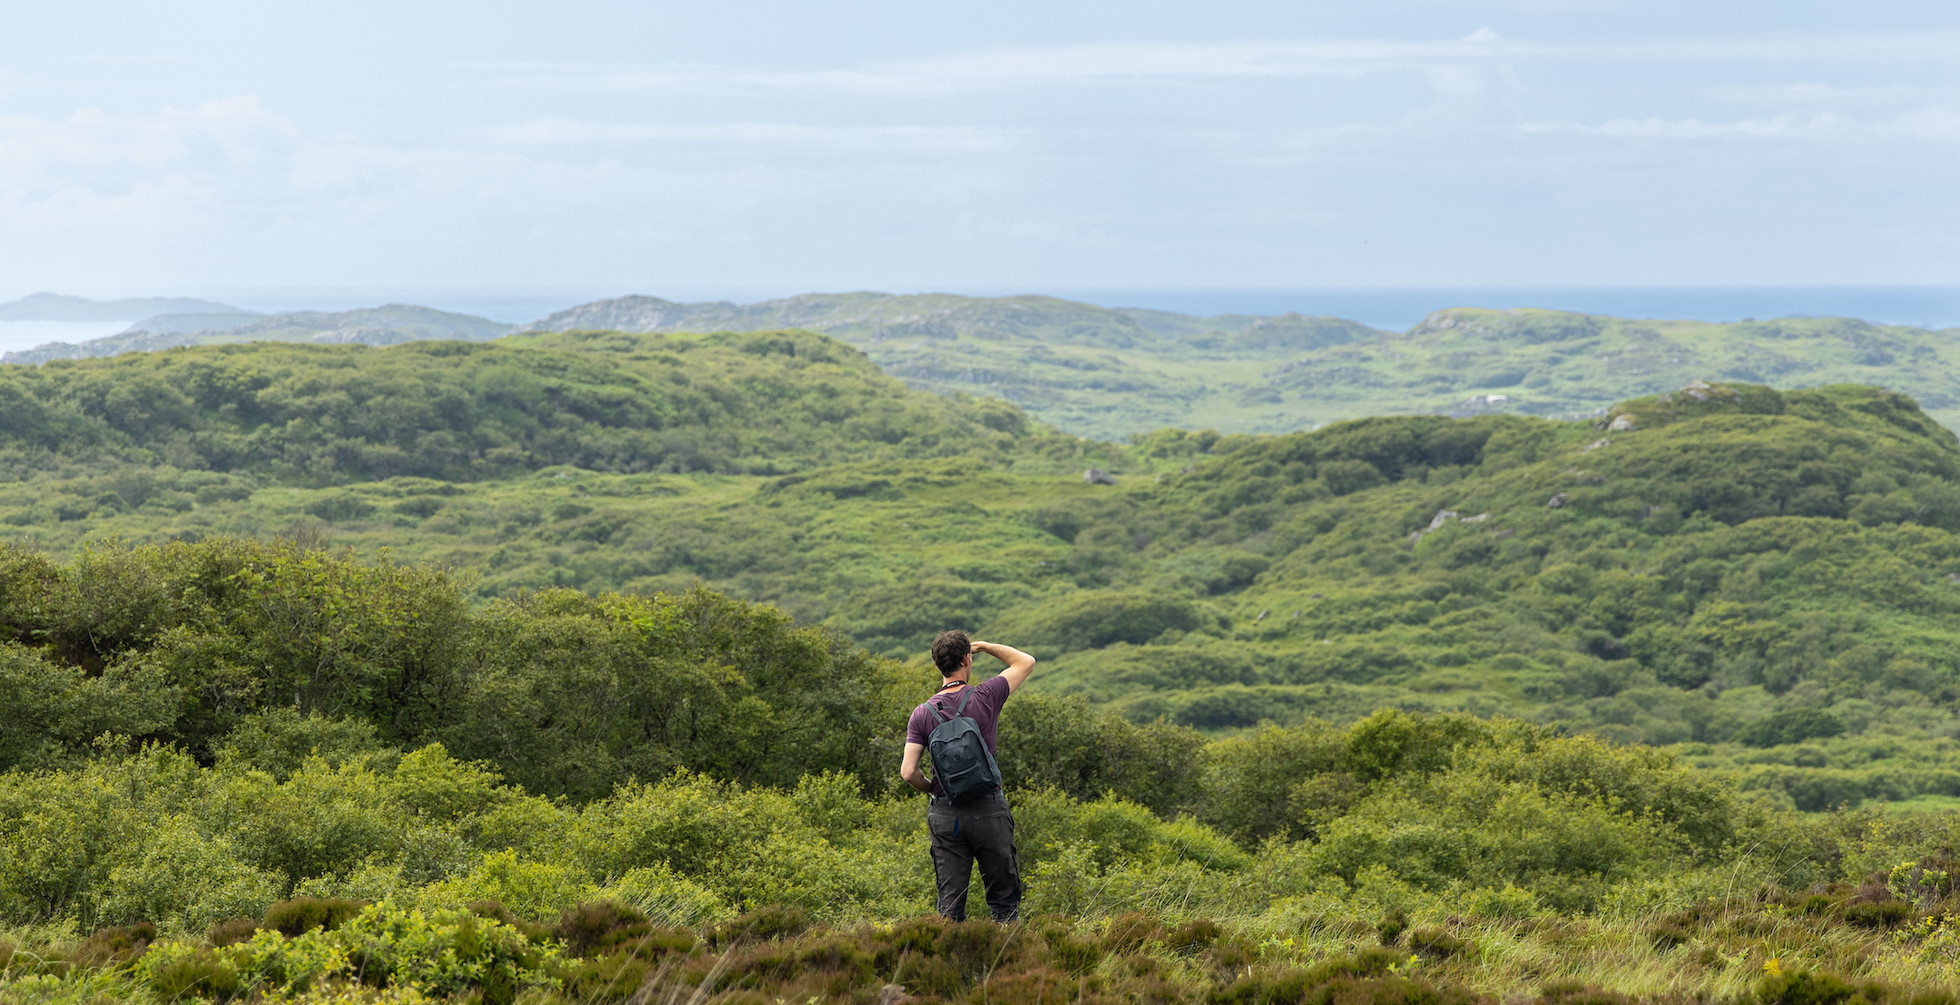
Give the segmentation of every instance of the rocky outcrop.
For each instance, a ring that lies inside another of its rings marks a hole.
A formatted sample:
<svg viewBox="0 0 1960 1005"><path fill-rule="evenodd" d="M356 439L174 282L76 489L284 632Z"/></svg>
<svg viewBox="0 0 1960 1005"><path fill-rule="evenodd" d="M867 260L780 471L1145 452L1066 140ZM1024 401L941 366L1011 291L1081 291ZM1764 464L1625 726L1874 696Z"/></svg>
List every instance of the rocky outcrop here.
<svg viewBox="0 0 1960 1005"><path fill-rule="evenodd" d="M111 356L134 351L152 351L195 344L195 336L183 334L153 334L140 332L77 343L52 342L28 349L0 354L0 364L20 364L35 365L57 359L81 359Z"/></svg>
<svg viewBox="0 0 1960 1005"><path fill-rule="evenodd" d="M1453 520L1463 523L1478 523L1487 520L1491 514L1487 512L1461 518L1457 510L1444 509L1437 512L1427 526L1410 534L1407 540L1412 545L1418 542L1427 535L1440 530Z"/></svg>
<svg viewBox="0 0 1960 1005"><path fill-rule="evenodd" d="M1599 319L1584 314L1562 311L1527 309L1496 310L1459 308L1433 312L1411 331L1412 335L1438 335L1483 337L1530 344L1575 341L1599 335L1603 327Z"/></svg>

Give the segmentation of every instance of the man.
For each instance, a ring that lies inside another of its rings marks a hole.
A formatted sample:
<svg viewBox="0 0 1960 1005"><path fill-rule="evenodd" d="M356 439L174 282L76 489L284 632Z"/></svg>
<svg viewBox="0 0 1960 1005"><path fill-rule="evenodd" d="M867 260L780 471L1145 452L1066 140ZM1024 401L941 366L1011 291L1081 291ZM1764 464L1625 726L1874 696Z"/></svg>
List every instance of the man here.
<svg viewBox="0 0 1960 1005"><path fill-rule="evenodd" d="M1007 645L970 640L963 631L944 631L935 638L930 653L944 680L937 693L911 713L900 773L905 782L930 796L928 823L936 880L938 913L954 921L964 921L972 864L978 860L990 913L996 922L1016 921L1022 890L1014 841L1014 821L998 785L990 793L953 805L937 779L928 779L919 766L932 730L958 709L962 696L970 689L963 715L974 720L989 752L997 756L996 736L999 712L1009 696L1028 678L1036 658ZM970 682L974 652L986 653L1006 663L1006 668L996 676L976 686ZM935 714L934 707L942 709L946 716Z"/></svg>

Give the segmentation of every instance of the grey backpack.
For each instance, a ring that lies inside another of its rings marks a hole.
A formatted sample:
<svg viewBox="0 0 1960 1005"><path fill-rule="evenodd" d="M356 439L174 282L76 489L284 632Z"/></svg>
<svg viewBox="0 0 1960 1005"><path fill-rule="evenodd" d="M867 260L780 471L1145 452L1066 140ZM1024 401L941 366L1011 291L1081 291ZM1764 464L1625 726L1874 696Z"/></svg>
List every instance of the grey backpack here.
<svg viewBox="0 0 1960 1005"><path fill-rule="evenodd" d="M999 787L1001 778L995 759L986 746L976 721L964 715L964 710L975 689L969 686L965 689L957 707L951 715L929 700L926 704L940 719L928 737L928 745L934 776L951 802L956 804L989 794Z"/></svg>

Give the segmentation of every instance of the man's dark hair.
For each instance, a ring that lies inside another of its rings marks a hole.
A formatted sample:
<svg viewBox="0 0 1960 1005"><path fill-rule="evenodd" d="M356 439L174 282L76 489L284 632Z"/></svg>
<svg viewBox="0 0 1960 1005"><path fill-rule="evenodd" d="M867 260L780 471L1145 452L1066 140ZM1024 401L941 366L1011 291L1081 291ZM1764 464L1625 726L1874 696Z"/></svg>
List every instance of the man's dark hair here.
<svg viewBox="0 0 1960 1005"><path fill-rule="evenodd" d="M965 632L957 630L948 630L940 633L935 637L931 647L932 659L944 677L949 677L954 673L958 672L963 661L972 651L970 638Z"/></svg>

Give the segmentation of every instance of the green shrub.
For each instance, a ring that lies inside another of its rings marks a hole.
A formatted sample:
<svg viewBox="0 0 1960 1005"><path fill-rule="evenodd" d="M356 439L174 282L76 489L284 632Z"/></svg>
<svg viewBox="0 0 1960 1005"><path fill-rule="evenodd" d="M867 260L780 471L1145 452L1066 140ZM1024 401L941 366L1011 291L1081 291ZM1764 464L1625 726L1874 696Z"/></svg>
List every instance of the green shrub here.
<svg viewBox="0 0 1960 1005"><path fill-rule="evenodd" d="M176 943L166 951L153 951L145 956L140 971L158 1000L169 1002L191 999L226 1002L238 997L246 990L244 977L232 955L217 949L198 949Z"/></svg>
<svg viewBox="0 0 1960 1005"><path fill-rule="evenodd" d="M307 758L316 756L336 766L386 752L389 748L380 742L373 724L356 719L328 717L315 714L305 715L292 708L279 707L243 716L226 734L216 753L219 761L231 766L264 771L283 782L298 771Z"/></svg>
<svg viewBox="0 0 1960 1005"><path fill-rule="evenodd" d="M1103 938L1104 945L1110 952L1120 954L1133 952L1148 941L1161 938L1164 934L1159 919L1151 914L1140 912L1129 912L1110 919Z"/></svg>
<svg viewBox="0 0 1960 1005"><path fill-rule="evenodd" d="M188 815L178 814L156 822L138 851L111 868L102 893L101 917L118 920L148 919L174 933L202 932L220 919L261 912L284 892L282 877L242 862L227 836L205 833Z"/></svg>
<svg viewBox="0 0 1960 1005"><path fill-rule="evenodd" d="M1448 959L1471 948L1469 943L1445 930L1438 928L1427 927L1412 929L1407 935L1406 946L1413 954L1424 959Z"/></svg>
<svg viewBox="0 0 1960 1005"><path fill-rule="evenodd" d="M1146 644L1169 631L1187 632L1199 629L1211 620L1193 600L1138 591L1084 592L1059 604L1046 604L1041 612L1026 615L1023 622L1011 622L997 630L1036 652L1060 652L1100 648L1119 643Z"/></svg>
<svg viewBox="0 0 1960 1005"><path fill-rule="evenodd" d="M157 926L148 922L138 922L127 926L112 926L95 931L80 943L71 957L73 963L84 966L99 966L127 961L143 955L159 935Z"/></svg>
<svg viewBox="0 0 1960 1005"><path fill-rule="evenodd" d="M1053 787L1079 799L1090 799L1112 792L1167 816L1195 801L1199 781L1197 755L1204 739L1193 730L1162 722L1138 727L1115 713L1095 710L1079 697L1033 693L1017 694L1011 712L1001 716L999 765L1008 790Z"/></svg>
<svg viewBox="0 0 1960 1005"><path fill-rule="evenodd" d="M365 902L333 898L301 897L272 904L266 910L262 927L290 938L315 930L332 931L359 915L371 905Z"/></svg>
<svg viewBox="0 0 1960 1005"><path fill-rule="evenodd" d="M746 913L714 927L710 933L710 940L717 944L726 944L738 941L765 941L798 934L809 927L810 921L806 912L793 907L767 906Z"/></svg>
<svg viewBox="0 0 1960 1005"><path fill-rule="evenodd" d="M646 915L630 907L610 901L594 901L565 909L552 933L573 956L589 956L598 951L616 948L622 943L643 939L651 935L653 928Z"/></svg>
<svg viewBox="0 0 1960 1005"><path fill-rule="evenodd" d="M427 909L460 908L479 901L493 901L505 906L519 918L532 919L549 918L593 898L598 891L580 868L562 863L525 860L513 850L486 852L466 874L454 875L420 889L415 900Z"/></svg>
<svg viewBox="0 0 1960 1005"><path fill-rule="evenodd" d="M1550 982L1540 989L1539 998L1545 1005L1633 1005L1635 999L1627 995L1611 991L1579 981L1564 980Z"/></svg>
<svg viewBox="0 0 1960 1005"><path fill-rule="evenodd" d="M659 924L686 926L699 925L725 919L734 913L720 896L662 864L633 868L600 891L646 914Z"/></svg>
<svg viewBox="0 0 1960 1005"><path fill-rule="evenodd" d="M1914 913L1912 905L1906 901L1894 899L1845 903L1841 913L1848 923L1865 927L1882 929L1895 927L1910 919Z"/></svg>
<svg viewBox="0 0 1960 1005"><path fill-rule="evenodd" d="M258 918L232 918L215 923L207 934L207 940L215 947L224 947L250 940L261 928L262 920Z"/></svg>
<svg viewBox="0 0 1960 1005"><path fill-rule="evenodd" d="M1766 977L1755 990L1750 1000L1756 1005L1837 1005L1856 996L1867 1002L1885 1001L1885 995L1868 996L1835 975L1805 970Z"/></svg>

